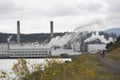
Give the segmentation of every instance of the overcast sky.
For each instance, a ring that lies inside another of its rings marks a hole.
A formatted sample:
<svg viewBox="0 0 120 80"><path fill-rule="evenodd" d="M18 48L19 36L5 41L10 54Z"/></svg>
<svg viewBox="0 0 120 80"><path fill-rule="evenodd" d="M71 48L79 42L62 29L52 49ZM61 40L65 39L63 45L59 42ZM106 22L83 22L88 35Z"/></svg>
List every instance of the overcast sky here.
<svg viewBox="0 0 120 80"><path fill-rule="evenodd" d="M20 20L21 24L21 32L24 33L39 33L43 32L44 33L49 32L49 23L50 21L54 21L54 31L56 32L73 31L75 27L80 27L84 25L92 24L96 23L97 24L89 27L92 29L104 29L114 27L120 27L120 0L0 0L0 32L16 33L16 21L19 20Z"/></svg>

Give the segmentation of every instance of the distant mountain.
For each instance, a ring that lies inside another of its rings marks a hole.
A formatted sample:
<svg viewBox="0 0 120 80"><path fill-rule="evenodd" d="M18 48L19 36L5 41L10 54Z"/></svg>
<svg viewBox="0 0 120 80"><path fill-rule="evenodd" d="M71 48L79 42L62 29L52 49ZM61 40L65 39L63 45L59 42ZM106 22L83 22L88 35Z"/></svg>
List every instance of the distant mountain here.
<svg viewBox="0 0 120 80"><path fill-rule="evenodd" d="M110 33L117 33L115 34L120 35L120 28L113 28L105 30L105 32Z"/></svg>

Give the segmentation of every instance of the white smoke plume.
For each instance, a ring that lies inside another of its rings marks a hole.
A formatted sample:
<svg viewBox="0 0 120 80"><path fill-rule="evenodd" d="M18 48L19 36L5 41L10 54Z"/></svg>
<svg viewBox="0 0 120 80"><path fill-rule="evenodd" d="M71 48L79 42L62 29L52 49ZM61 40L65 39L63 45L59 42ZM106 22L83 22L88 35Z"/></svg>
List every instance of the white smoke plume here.
<svg viewBox="0 0 120 80"><path fill-rule="evenodd" d="M70 39L71 41L71 34L65 34L65 35L61 37L59 36L56 37L51 40L49 44L51 46L61 46L61 47L69 42Z"/></svg>
<svg viewBox="0 0 120 80"><path fill-rule="evenodd" d="M63 37L58 36L52 39L49 44L51 46L63 46L69 42L70 41L74 41L81 38L82 36L86 34L86 32L96 31L100 31L103 30L104 25L105 25L103 20L101 19L96 19L92 20L91 22L89 22L86 24L79 25L79 27L76 27L73 31L73 33L64 35ZM81 34L82 31L83 34Z"/></svg>
<svg viewBox="0 0 120 80"><path fill-rule="evenodd" d="M99 35L99 32L97 31L95 36L94 32L91 37L85 40L84 42L88 42L93 41L99 39L101 42L107 44L105 43L113 42L113 39L111 38L108 39L110 40L106 40L104 37L104 35Z"/></svg>
<svg viewBox="0 0 120 80"><path fill-rule="evenodd" d="M12 37L12 35L10 35L7 40L7 42L11 42L10 41Z"/></svg>
<svg viewBox="0 0 120 80"><path fill-rule="evenodd" d="M86 24L82 24L78 26L80 27L76 27L73 32L82 32L89 31L87 32L96 31L102 31L104 28L106 24L105 25L105 20L103 19L97 18L90 21L91 22L86 22Z"/></svg>

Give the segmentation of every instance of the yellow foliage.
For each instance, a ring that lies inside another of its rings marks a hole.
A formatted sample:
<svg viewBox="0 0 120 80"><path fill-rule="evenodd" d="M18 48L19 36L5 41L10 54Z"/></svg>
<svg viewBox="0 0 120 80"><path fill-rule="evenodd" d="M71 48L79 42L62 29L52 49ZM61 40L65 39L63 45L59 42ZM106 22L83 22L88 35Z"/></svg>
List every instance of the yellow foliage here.
<svg viewBox="0 0 120 80"><path fill-rule="evenodd" d="M57 60L59 59L48 60L46 57L46 63L47 63L45 67L44 66L44 70L41 70L41 68L42 64L38 64L32 65L32 69L33 69L31 73L30 72L27 66L27 63L25 59L18 59L18 62L13 65L12 69L17 77L24 80L29 80L29 79L34 80L38 79L36 80L90 80L95 79L96 75L95 74L95 70L93 66L94 63L91 63L90 57L91 58L89 55L81 55L81 56L77 58L71 62L66 62L64 63L60 61ZM39 76L36 78L34 77ZM4 72L3 72L4 74L6 73Z"/></svg>
<svg viewBox="0 0 120 80"><path fill-rule="evenodd" d="M3 71L2 69L0 76L0 78L5 78L7 75L6 71Z"/></svg>

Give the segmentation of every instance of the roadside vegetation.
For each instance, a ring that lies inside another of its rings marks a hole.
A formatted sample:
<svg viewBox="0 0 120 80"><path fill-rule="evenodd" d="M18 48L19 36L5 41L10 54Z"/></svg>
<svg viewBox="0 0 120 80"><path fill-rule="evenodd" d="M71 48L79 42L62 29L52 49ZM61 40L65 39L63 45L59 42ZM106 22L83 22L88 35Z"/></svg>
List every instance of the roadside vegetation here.
<svg viewBox="0 0 120 80"><path fill-rule="evenodd" d="M31 65L31 69L29 65L31 64L25 61L27 60L23 59L18 59L18 62L13 65L12 69L13 73L15 76L14 78L10 79L10 76L7 76L10 74L8 74L4 71L2 72L0 76L1 80L5 80L4 78L6 78L6 80L118 80L120 79L120 76L118 75L113 74L110 70L106 69L104 66L99 60L97 55L83 54L79 56L78 57L73 59L72 62L67 61L63 63L63 62L56 60L54 60L54 59L50 61L46 59L46 63L47 62L45 66L44 65L44 70L42 64L37 64Z"/></svg>
<svg viewBox="0 0 120 80"><path fill-rule="evenodd" d="M120 36L119 36L116 41L116 42L113 43L113 42L108 43L106 47L107 49L107 57L108 57L115 60L119 60L120 62Z"/></svg>
<svg viewBox="0 0 120 80"><path fill-rule="evenodd" d="M107 57L114 60L119 61L120 61L120 48L118 48L112 51L107 53Z"/></svg>

